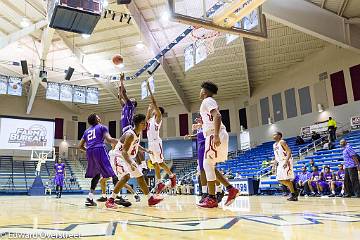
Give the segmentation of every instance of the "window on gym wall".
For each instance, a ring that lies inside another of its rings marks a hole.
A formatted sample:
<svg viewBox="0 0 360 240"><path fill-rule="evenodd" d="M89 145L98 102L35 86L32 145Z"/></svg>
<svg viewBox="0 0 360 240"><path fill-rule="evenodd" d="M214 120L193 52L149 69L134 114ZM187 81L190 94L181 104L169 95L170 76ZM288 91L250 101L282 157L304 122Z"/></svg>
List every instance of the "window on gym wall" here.
<svg viewBox="0 0 360 240"><path fill-rule="evenodd" d="M240 127L240 129L242 125L244 129L247 129L248 128L247 121L246 108L243 108L239 110L239 115Z"/></svg>
<svg viewBox="0 0 360 240"><path fill-rule="evenodd" d="M354 66L350 68L350 72L352 85L354 100L355 101L359 101L360 99L360 64L355 66Z"/></svg>
<svg viewBox="0 0 360 240"><path fill-rule="evenodd" d="M299 98L300 102L300 110L302 115L313 112L312 111L312 101L310 93L310 89L308 86L300 89L298 89Z"/></svg>
<svg viewBox="0 0 360 240"><path fill-rule="evenodd" d="M188 115L189 114L179 114L179 122L180 132L180 136L184 136L188 134L189 132Z"/></svg>
<svg viewBox="0 0 360 240"><path fill-rule="evenodd" d="M343 71L339 71L330 75L331 84L333 96L334 106L336 106L348 103L346 88L345 84L345 80Z"/></svg>
<svg viewBox="0 0 360 240"><path fill-rule="evenodd" d="M78 122L78 140L82 140L81 139L86 129L86 122Z"/></svg>
<svg viewBox="0 0 360 240"><path fill-rule="evenodd" d="M269 102L269 98L267 96L266 98L260 99L261 119L262 117L262 125L264 125L268 124L268 119L270 116Z"/></svg>
<svg viewBox="0 0 360 240"><path fill-rule="evenodd" d="M109 121L109 133L112 137L116 138L116 121Z"/></svg>
<svg viewBox="0 0 360 240"><path fill-rule="evenodd" d="M230 121L230 117L229 110L220 110L220 112L223 124L225 125L227 132L231 132Z"/></svg>
<svg viewBox="0 0 360 240"><path fill-rule="evenodd" d="M292 88L285 91L285 96L286 110L287 118L292 118L297 116L297 107L295 95L295 90L296 89Z"/></svg>

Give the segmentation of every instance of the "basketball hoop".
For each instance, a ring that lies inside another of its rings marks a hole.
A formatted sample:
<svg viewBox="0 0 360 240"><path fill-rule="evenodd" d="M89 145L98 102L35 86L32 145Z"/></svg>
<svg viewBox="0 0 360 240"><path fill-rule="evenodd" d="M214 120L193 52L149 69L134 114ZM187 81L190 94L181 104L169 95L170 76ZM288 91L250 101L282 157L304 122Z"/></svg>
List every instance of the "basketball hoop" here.
<svg viewBox="0 0 360 240"><path fill-rule="evenodd" d="M214 42L216 38L220 36L221 33L217 31L212 30L200 27L194 26L194 28L192 32L191 33L191 37L195 40L195 46L197 42L204 42L206 46L208 54L213 54L215 51Z"/></svg>

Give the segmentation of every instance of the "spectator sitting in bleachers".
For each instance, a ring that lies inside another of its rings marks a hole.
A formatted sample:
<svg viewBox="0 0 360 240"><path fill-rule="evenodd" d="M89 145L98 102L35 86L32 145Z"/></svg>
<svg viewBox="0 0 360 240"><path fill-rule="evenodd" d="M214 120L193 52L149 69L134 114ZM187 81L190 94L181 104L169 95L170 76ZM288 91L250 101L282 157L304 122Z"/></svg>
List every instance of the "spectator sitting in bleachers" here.
<svg viewBox="0 0 360 240"><path fill-rule="evenodd" d="M266 160L264 160L261 165L261 168L268 168L266 167L270 166L270 161Z"/></svg>
<svg viewBox="0 0 360 240"><path fill-rule="evenodd" d="M320 178L321 176L318 170L318 167L316 166L312 166L312 173L311 178L312 179L308 180L308 185L311 192L311 195L309 196L320 196L319 191L319 181L321 180Z"/></svg>
<svg viewBox="0 0 360 240"><path fill-rule="evenodd" d="M339 164L338 167L339 169L335 175L335 177L334 181L331 182L331 195L330 193L329 197L336 197L334 196L342 197L344 193L344 183L345 171L343 165L344 164ZM338 189L342 189L341 190L339 195L336 195L336 191L338 191Z"/></svg>
<svg viewBox="0 0 360 240"><path fill-rule="evenodd" d="M235 174L237 175L233 178L236 179L241 179L242 177L239 172Z"/></svg>
<svg viewBox="0 0 360 240"><path fill-rule="evenodd" d="M310 159L308 164L306 164L307 170L308 172L312 173L313 171L313 167L316 166L317 166L314 161L313 159Z"/></svg>
<svg viewBox="0 0 360 240"><path fill-rule="evenodd" d="M326 194L330 191L330 187L331 183L334 179L334 175L333 174L330 170L330 168L329 166L325 166L323 172L320 173L320 179L318 183L318 188L321 195L325 195Z"/></svg>
<svg viewBox="0 0 360 240"><path fill-rule="evenodd" d="M324 145L323 146L323 150L330 150L334 148L335 147L334 144L327 139L326 138Z"/></svg>
<svg viewBox="0 0 360 240"><path fill-rule="evenodd" d="M305 142L301 136L297 136L296 139L296 145L301 145L305 143Z"/></svg>
<svg viewBox="0 0 360 240"><path fill-rule="evenodd" d="M315 141L321 138L320 134L314 131L312 133L311 139L312 137L312 141Z"/></svg>
<svg viewBox="0 0 360 240"><path fill-rule="evenodd" d="M234 176L230 168L227 173L225 175L226 178L230 179L234 179Z"/></svg>
<svg viewBox="0 0 360 240"><path fill-rule="evenodd" d="M72 174L70 177L70 183L71 187L72 185L76 185L76 181L74 176Z"/></svg>
<svg viewBox="0 0 360 240"><path fill-rule="evenodd" d="M311 177L311 173L307 171L307 169L305 165L304 165L302 169L302 172L298 173L295 178L295 182L298 190L300 190L300 194L301 196L308 195L310 194L310 190L309 188L308 181Z"/></svg>

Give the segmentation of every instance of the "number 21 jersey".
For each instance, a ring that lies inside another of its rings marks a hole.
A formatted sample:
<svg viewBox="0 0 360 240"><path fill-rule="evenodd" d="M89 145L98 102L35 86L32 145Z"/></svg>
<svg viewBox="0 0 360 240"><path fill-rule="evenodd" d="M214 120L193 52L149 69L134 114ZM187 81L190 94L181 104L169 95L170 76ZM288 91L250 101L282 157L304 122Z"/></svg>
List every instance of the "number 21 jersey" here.
<svg viewBox="0 0 360 240"><path fill-rule="evenodd" d="M84 139L85 140L87 149L96 148L101 148L105 147L104 140L104 136L108 131L107 127L104 126L100 124L97 124L87 129L84 133L82 139Z"/></svg>

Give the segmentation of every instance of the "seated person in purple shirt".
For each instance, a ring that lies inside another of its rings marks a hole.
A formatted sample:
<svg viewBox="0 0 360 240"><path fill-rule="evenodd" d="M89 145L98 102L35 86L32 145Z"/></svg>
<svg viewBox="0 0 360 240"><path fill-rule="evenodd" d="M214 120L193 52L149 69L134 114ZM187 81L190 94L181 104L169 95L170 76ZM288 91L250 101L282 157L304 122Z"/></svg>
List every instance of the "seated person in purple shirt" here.
<svg viewBox="0 0 360 240"><path fill-rule="evenodd" d="M337 196L342 197L344 193L344 185L345 171L343 165L344 164L339 164L338 167L339 169L335 175L335 179L331 182L331 193L329 196L329 197L333 197ZM341 191L339 195L336 195L336 191L338 191L338 189L341 189Z"/></svg>
<svg viewBox="0 0 360 240"><path fill-rule="evenodd" d="M319 182L321 179L320 173L317 166L313 166L312 169L312 174L310 180L308 180L308 185L311 192L311 195L309 196L320 196L319 192Z"/></svg>
<svg viewBox="0 0 360 240"><path fill-rule="evenodd" d="M302 196L307 195L310 193L309 184L308 186L308 181L311 177L311 173L309 172L307 172L307 167L304 165L301 172L297 174L294 181L295 181L297 188L298 189L299 189L301 197Z"/></svg>
<svg viewBox="0 0 360 240"><path fill-rule="evenodd" d="M319 185L319 190L322 196L323 195L324 195L330 191L330 187L331 183L335 178L334 179L334 174L330 171L330 167L325 165L324 170L322 173L321 171Z"/></svg>

